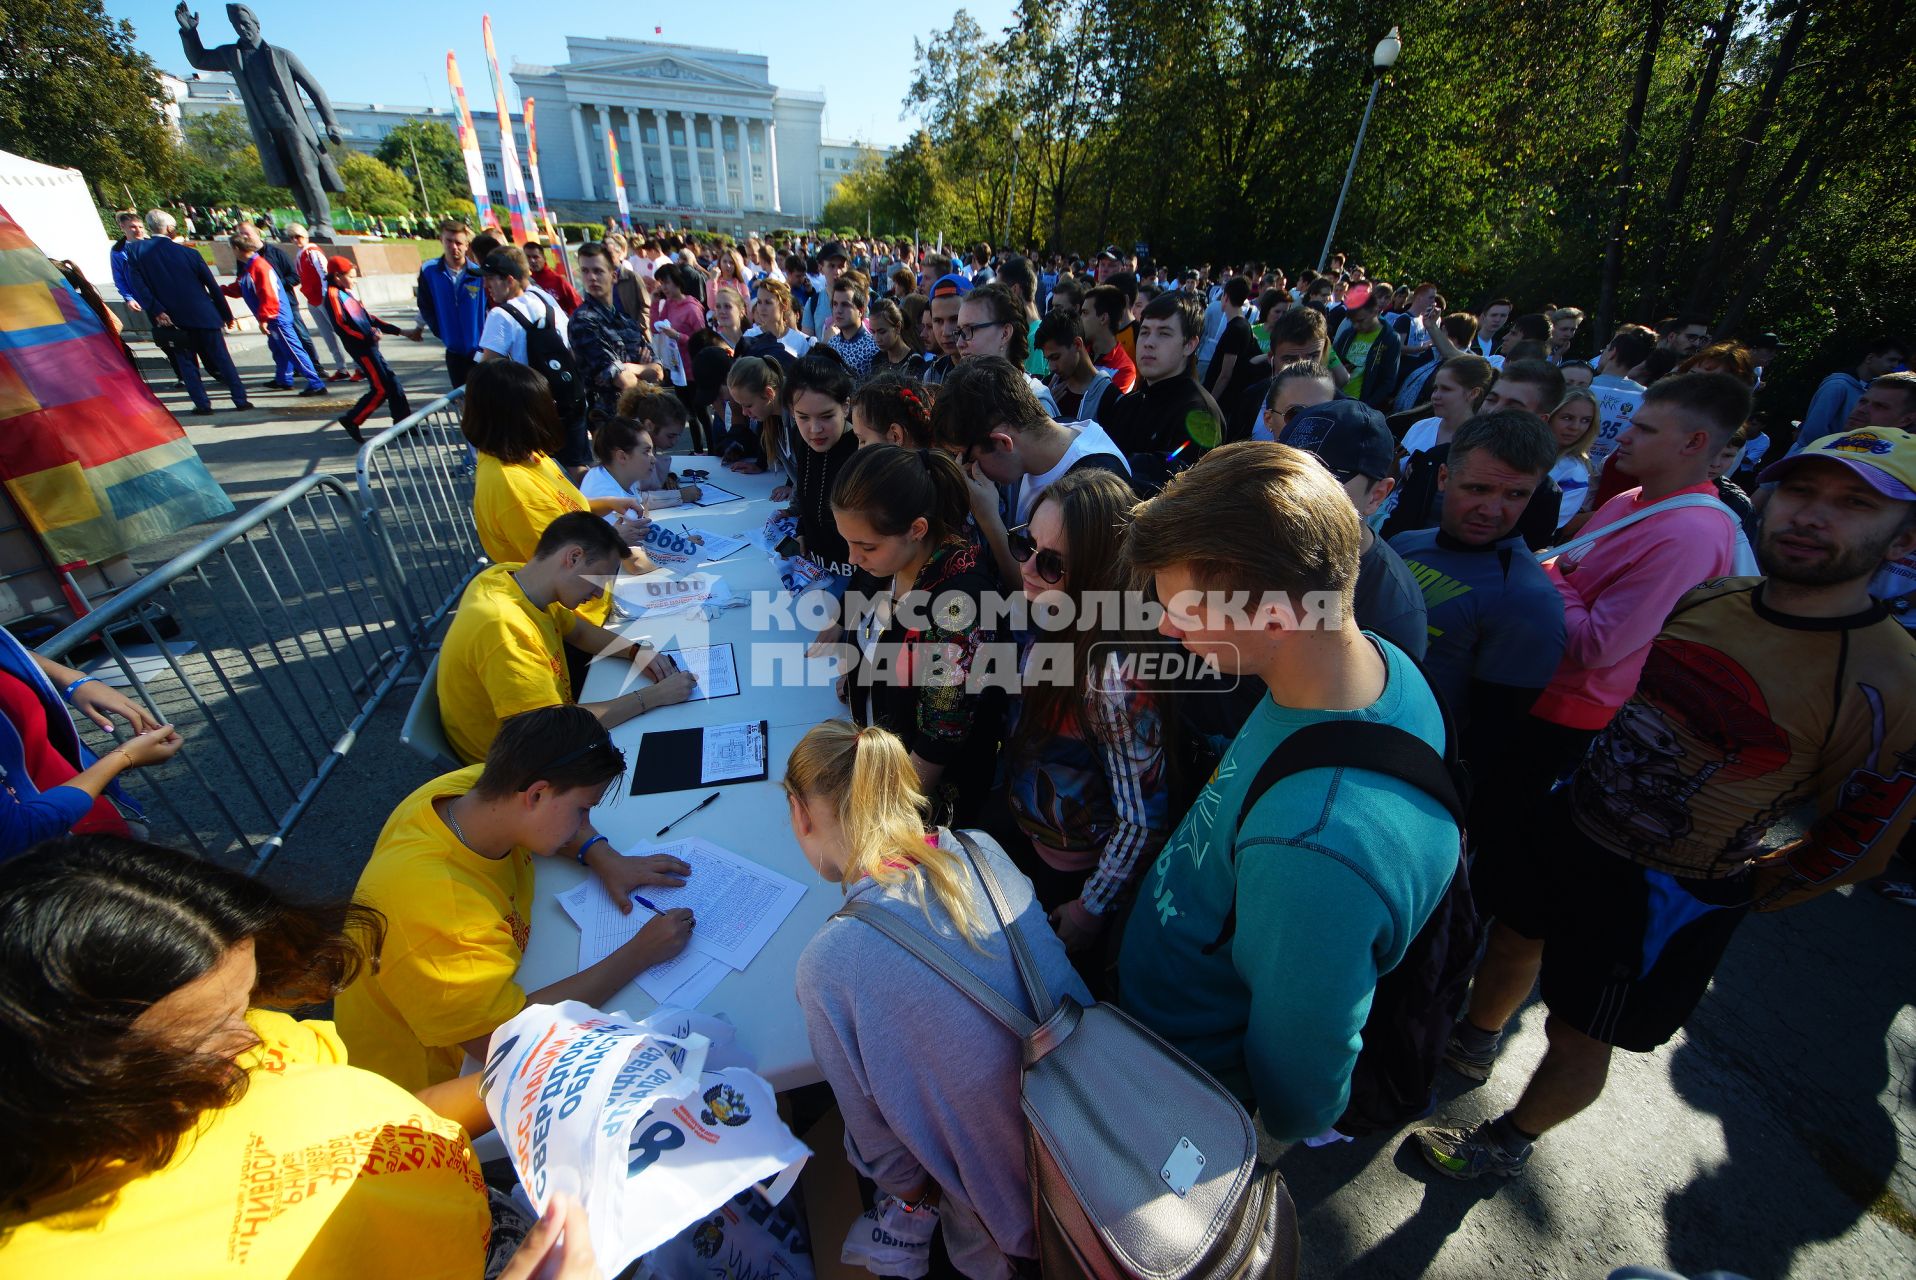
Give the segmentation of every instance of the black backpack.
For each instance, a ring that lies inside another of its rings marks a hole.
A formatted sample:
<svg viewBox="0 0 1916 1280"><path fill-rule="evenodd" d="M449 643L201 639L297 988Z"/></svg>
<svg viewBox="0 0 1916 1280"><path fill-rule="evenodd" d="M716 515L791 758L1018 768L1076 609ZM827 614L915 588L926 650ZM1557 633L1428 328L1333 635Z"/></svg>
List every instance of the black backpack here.
<svg viewBox="0 0 1916 1280"><path fill-rule="evenodd" d="M526 337L526 364L540 372L547 380L562 422L572 421L583 411L585 404L585 386L573 354L553 323L557 304L542 295L543 317L536 326L517 307L507 304L502 308L524 329Z"/></svg>
<svg viewBox="0 0 1916 1280"><path fill-rule="evenodd" d="M1458 866L1436 907L1412 940L1397 966L1379 978L1353 1071L1348 1106L1334 1127L1341 1133L1355 1138L1392 1130L1429 1112L1438 1069L1469 986L1482 936L1462 852L1464 841L1460 839ZM1312 769L1340 767L1362 768L1396 778L1424 792L1448 810L1463 834L1470 786L1457 752L1456 734L1445 711L1446 748L1442 757L1415 734L1370 721L1334 720L1315 723L1292 733L1264 762L1247 791L1238 816L1238 828L1261 797L1282 778ZM1207 951L1223 946L1236 930L1235 901L1223 929Z"/></svg>

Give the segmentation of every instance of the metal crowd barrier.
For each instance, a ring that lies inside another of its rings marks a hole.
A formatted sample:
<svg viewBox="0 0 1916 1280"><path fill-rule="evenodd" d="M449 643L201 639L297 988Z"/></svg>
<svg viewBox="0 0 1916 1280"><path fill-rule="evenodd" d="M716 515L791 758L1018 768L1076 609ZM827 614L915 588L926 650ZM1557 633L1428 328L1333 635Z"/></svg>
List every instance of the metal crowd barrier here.
<svg viewBox="0 0 1916 1280"><path fill-rule="evenodd" d="M464 389L457 389L384 431L361 447L356 466L360 516L385 553L396 577L411 647L421 655L437 648L436 628L456 604L467 582L487 562L472 519L475 461L458 425Z"/></svg>
<svg viewBox="0 0 1916 1280"><path fill-rule="evenodd" d="M187 744L169 762L121 775L158 841L193 844L206 857L259 870L271 859L383 699L417 658L417 623L389 561L387 545L375 538L351 489L332 475L307 477L243 515L51 638L39 651L118 685L181 733ZM75 717L91 747L104 752L114 745L83 717ZM440 532L453 537L461 522L449 520Z"/></svg>

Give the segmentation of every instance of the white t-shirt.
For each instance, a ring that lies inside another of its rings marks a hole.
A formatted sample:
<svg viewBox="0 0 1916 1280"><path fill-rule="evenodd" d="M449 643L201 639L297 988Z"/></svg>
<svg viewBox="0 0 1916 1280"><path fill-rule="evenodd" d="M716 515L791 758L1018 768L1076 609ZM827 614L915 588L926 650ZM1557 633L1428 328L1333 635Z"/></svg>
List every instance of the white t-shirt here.
<svg viewBox="0 0 1916 1280"><path fill-rule="evenodd" d="M1428 450L1435 446L1442 421L1437 415L1418 420L1409 427L1401 439L1401 447L1407 457Z"/></svg>
<svg viewBox="0 0 1916 1280"><path fill-rule="evenodd" d="M1561 529L1577 515L1590 494L1591 478L1590 468L1574 456L1562 456L1549 472L1549 478L1556 481L1562 491L1562 499L1559 518L1556 527Z"/></svg>
<svg viewBox="0 0 1916 1280"><path fill-rule="evenodd" d="M643 505L639 495L639 486L636 482L630 489L620 485L605 466L598 465L591 468L581 480L579 486L581 494L590 501L595 499L624 498L632 499L632 504L627 510L633 514L643 514ZM616 523L621 513L612 512L604 514L607 522Z"/></svg>
<svg viewBox="0 0 1916 1280"><path fill-rule="evenodd" d="M526 363L527 349L525 329L506 312L507 308L516 311L535 326L540 325L548 313L560 339L569 346L567 320L562 308L541 288L532 286L519 296L488 312L479 343L480 349L492 352L520 363Z"/></svg>
<svg viewBox="0 0 1916 1280"><path fill-rule="evenodd" d="M1025 476L1021 479L1017 500L1017 520L1020 525L1029 520L1032 506L1045 489L1065 475L1072 467L1087 456L1106 455L1115 458L1121 471L1129 476L1129 467L1122 452L1098 423L1089 420L1065 425L1077 431L1077 435L1058 463L1042 474Z"/></svg>

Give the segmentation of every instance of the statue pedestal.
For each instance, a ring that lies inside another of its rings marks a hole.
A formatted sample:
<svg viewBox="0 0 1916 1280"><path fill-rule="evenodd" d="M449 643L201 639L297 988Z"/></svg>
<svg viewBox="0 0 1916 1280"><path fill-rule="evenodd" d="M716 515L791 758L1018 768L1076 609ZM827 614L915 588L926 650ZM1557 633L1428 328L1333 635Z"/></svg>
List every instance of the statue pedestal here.
<svg viewBox="0 0 1916 1280"><path fill-rule="evenodd" d="M421 260L418 250L412 241L402 242L359 240L318 245L328 257L341 256L353 260L361 277L383 274L417 275ZM230 277L236 273L236 255L231 245L224 238L204 243L211 252L215 274Z"/></svg>

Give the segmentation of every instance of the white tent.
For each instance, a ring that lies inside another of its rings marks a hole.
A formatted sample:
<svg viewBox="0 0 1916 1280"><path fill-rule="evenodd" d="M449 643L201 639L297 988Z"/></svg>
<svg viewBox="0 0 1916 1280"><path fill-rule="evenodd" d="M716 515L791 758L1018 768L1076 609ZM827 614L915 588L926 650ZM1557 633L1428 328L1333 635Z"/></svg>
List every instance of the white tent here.
<svg viewBox="0 0 1916 1280"><path fill-rule="evenodd" d="M79 171L47 165L0 150L0 205L50 259L71 259L104 296L114 296L109 257L111 242L104 230L85 179Z"/></svg>

